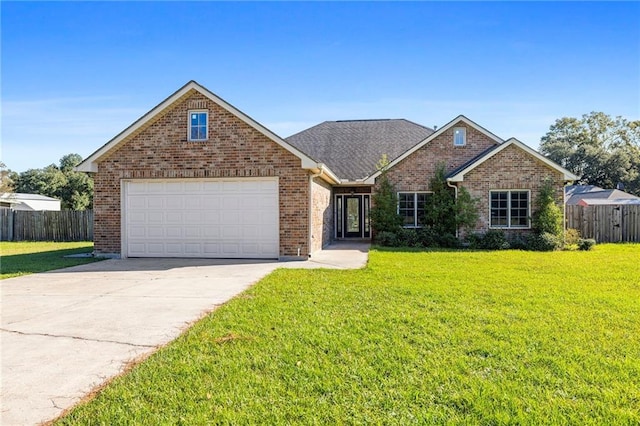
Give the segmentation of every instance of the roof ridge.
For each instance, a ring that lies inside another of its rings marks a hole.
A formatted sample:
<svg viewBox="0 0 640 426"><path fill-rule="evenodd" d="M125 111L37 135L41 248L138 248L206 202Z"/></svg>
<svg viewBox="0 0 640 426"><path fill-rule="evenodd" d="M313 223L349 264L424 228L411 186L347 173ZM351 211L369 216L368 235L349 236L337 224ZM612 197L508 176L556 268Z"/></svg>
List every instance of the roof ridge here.
<svg viewBox="0 0 640 426"><path fill-rule="evenodd" d="M336 120L333 122L357 122L376 121L385 121L404 120L402 119L395 119L385 118L382 118L378 119L356 119L340 120Z"/></svg>

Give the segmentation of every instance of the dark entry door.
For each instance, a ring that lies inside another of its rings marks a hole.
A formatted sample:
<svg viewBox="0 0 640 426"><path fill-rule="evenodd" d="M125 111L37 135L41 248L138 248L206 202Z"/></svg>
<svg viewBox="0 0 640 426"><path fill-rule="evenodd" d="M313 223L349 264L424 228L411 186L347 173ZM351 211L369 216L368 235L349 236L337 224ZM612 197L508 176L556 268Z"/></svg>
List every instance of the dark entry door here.
<svg viewBox="0 0 640 426"><path fill-rule="evenodd" d="M345 237L350 238L362 237L363 218L362 217L362 196L344 196L344 213Z"/></svg>

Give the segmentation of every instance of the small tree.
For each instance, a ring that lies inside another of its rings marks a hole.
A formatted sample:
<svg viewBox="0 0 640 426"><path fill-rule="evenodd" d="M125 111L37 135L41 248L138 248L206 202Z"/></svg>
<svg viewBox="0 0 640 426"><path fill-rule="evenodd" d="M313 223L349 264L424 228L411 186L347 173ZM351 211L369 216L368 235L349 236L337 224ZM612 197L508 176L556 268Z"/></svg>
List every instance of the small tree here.
<svg viewBox="0 0 640 426"><path fill-rule="evenodd" d="M370 214L370 217L375 233L386 232L396 233L401 229L403 221L402 217L398 213L397 208L398 200L393 186L387 176L387 167L389 162L385 153L376 166L381 173L378 179L378 187L372 196L373 204Z"/></svg>
<svg viewBox="0 0 640 426"><path fill-rule="evenodd" d="M457 228L461 228L468 231L473 229L476 225L479 219L478 206L478 200L473 198L466 188L461 185L458 190L458 195L455 204L455 219Z"/></svg>
<svg viewBox="0 0 640 426"><path fill-rule="evenodd" d="M458 228L473 228L478 220L477 200L473 199L470 194L464 187L460 187L456 199L454 189L447 185L445 164L439 164L434 175L430 181L430 188L432 193L427 199L425 203L425 225L440 235L451 235L455 236Z"/></svg>
<svg viewBox="0 0 640 426"><path fill-rule="evenodd" d="M532 224L533 231L540 235L547 233L562 238L564 226L563 225L563 215L561 210L556 203L554 195L554 187L551 179L545 179L538 195L535 205L536 209L533 215Z"/></svg>

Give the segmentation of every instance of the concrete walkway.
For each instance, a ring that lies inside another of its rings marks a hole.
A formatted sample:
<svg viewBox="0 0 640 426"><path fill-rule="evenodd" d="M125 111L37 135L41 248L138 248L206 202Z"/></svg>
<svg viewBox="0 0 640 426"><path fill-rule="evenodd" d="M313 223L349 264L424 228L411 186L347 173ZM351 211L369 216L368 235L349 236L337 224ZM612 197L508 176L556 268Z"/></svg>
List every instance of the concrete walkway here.
<svg viewBox="0 0 640 426"><path fill-rule="evenodd" d="M202 259L143 259L109 260L66 269L0 281L1 324L0 339L2 364L0 381L1 425L31 425L49 421L74 405L90 392L112 378L137 359L148 355L177 337L195 321L241 292L277 268L332 268L343 269L358 268L366 265L369 245L362 243L339 243L313 255L310 260L302 262L239 261Z"/></svg>

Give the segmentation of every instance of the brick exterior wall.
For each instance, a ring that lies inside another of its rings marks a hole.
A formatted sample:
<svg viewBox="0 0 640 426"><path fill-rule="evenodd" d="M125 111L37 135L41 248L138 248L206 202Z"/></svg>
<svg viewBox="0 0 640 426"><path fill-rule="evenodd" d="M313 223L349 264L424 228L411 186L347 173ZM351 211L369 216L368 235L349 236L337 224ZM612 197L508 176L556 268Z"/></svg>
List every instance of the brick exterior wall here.
<svg viewBox="0 0 640 426"><path fill-rule="evenodd" d="M477 232L489 230L489 190L504 189L517 189L530 190L530 211L533 212L537 196L544 179L551 178L555 184L557 204L564 210L563 175L522 150L512 145L489 159L466 175L464 181L458 185L466 188L474 198L478 198L480 219L476 227ZM475 129L460 122L388 170L387 175L396 191L429 191L429 181L434 175L438 164L444 162L446 171L450 172L471 160L496 144L493 140ZM465 147L455 147L453 143L453 127L465 127L467 140ZM509 233L523 232L504 230Z"/></svg>
<svg viewBox="0 0 640 426"><path fill-rule="evenodd" d="M515 146L511 145L486 161L465 175L464 180L460 185L464 186L470 193L472 197L480 199L479 210L480 218L476 227L476 231L485 231L489 229L490 221L490 209L489 198L490 190L530 190L530 215L534 212L537 197L545 179L551 179L555 185L556 191L555 196L557 205L564 211L564 178L561 173ZM510 230L502 228L508 234L522 233L522 230Z"/></svg>
<svg viewBox="0 0 640 426"><path fill-rule="evenodd" d="M193 89L176 101L151 122L145 125L100 159L97 172L94 177L94 240L96 253L121 253L121 179L175 178L258 177L275 176L279 177L280 227L280 256L296 256L299 248L302 254L308 253L309 201L309 173L301 167L300 159ZM190 109L208 109L209 140L190 143L187 139L188 113Z"/></svg>
<svg viewBox="0 0 640 426"><path fill-rule="evenodd" d="M493 140L475 129L460 122L437 137L387 171L387 175L397 191L429 191L429 180L435 175L436 167L444 162L447 172L451 171L477 156L484 151L495 144ZM466 127L466 145L462 147L453 147L453 127Z"/></svg>
<svg viewBox="0 0 640 426"><path fill-rule="evenodd" d="M331 242L333 234L333 216L334 206L331 186L323 180L319 178L314 178L311 187L311 253L318 251Z"/></svg>

